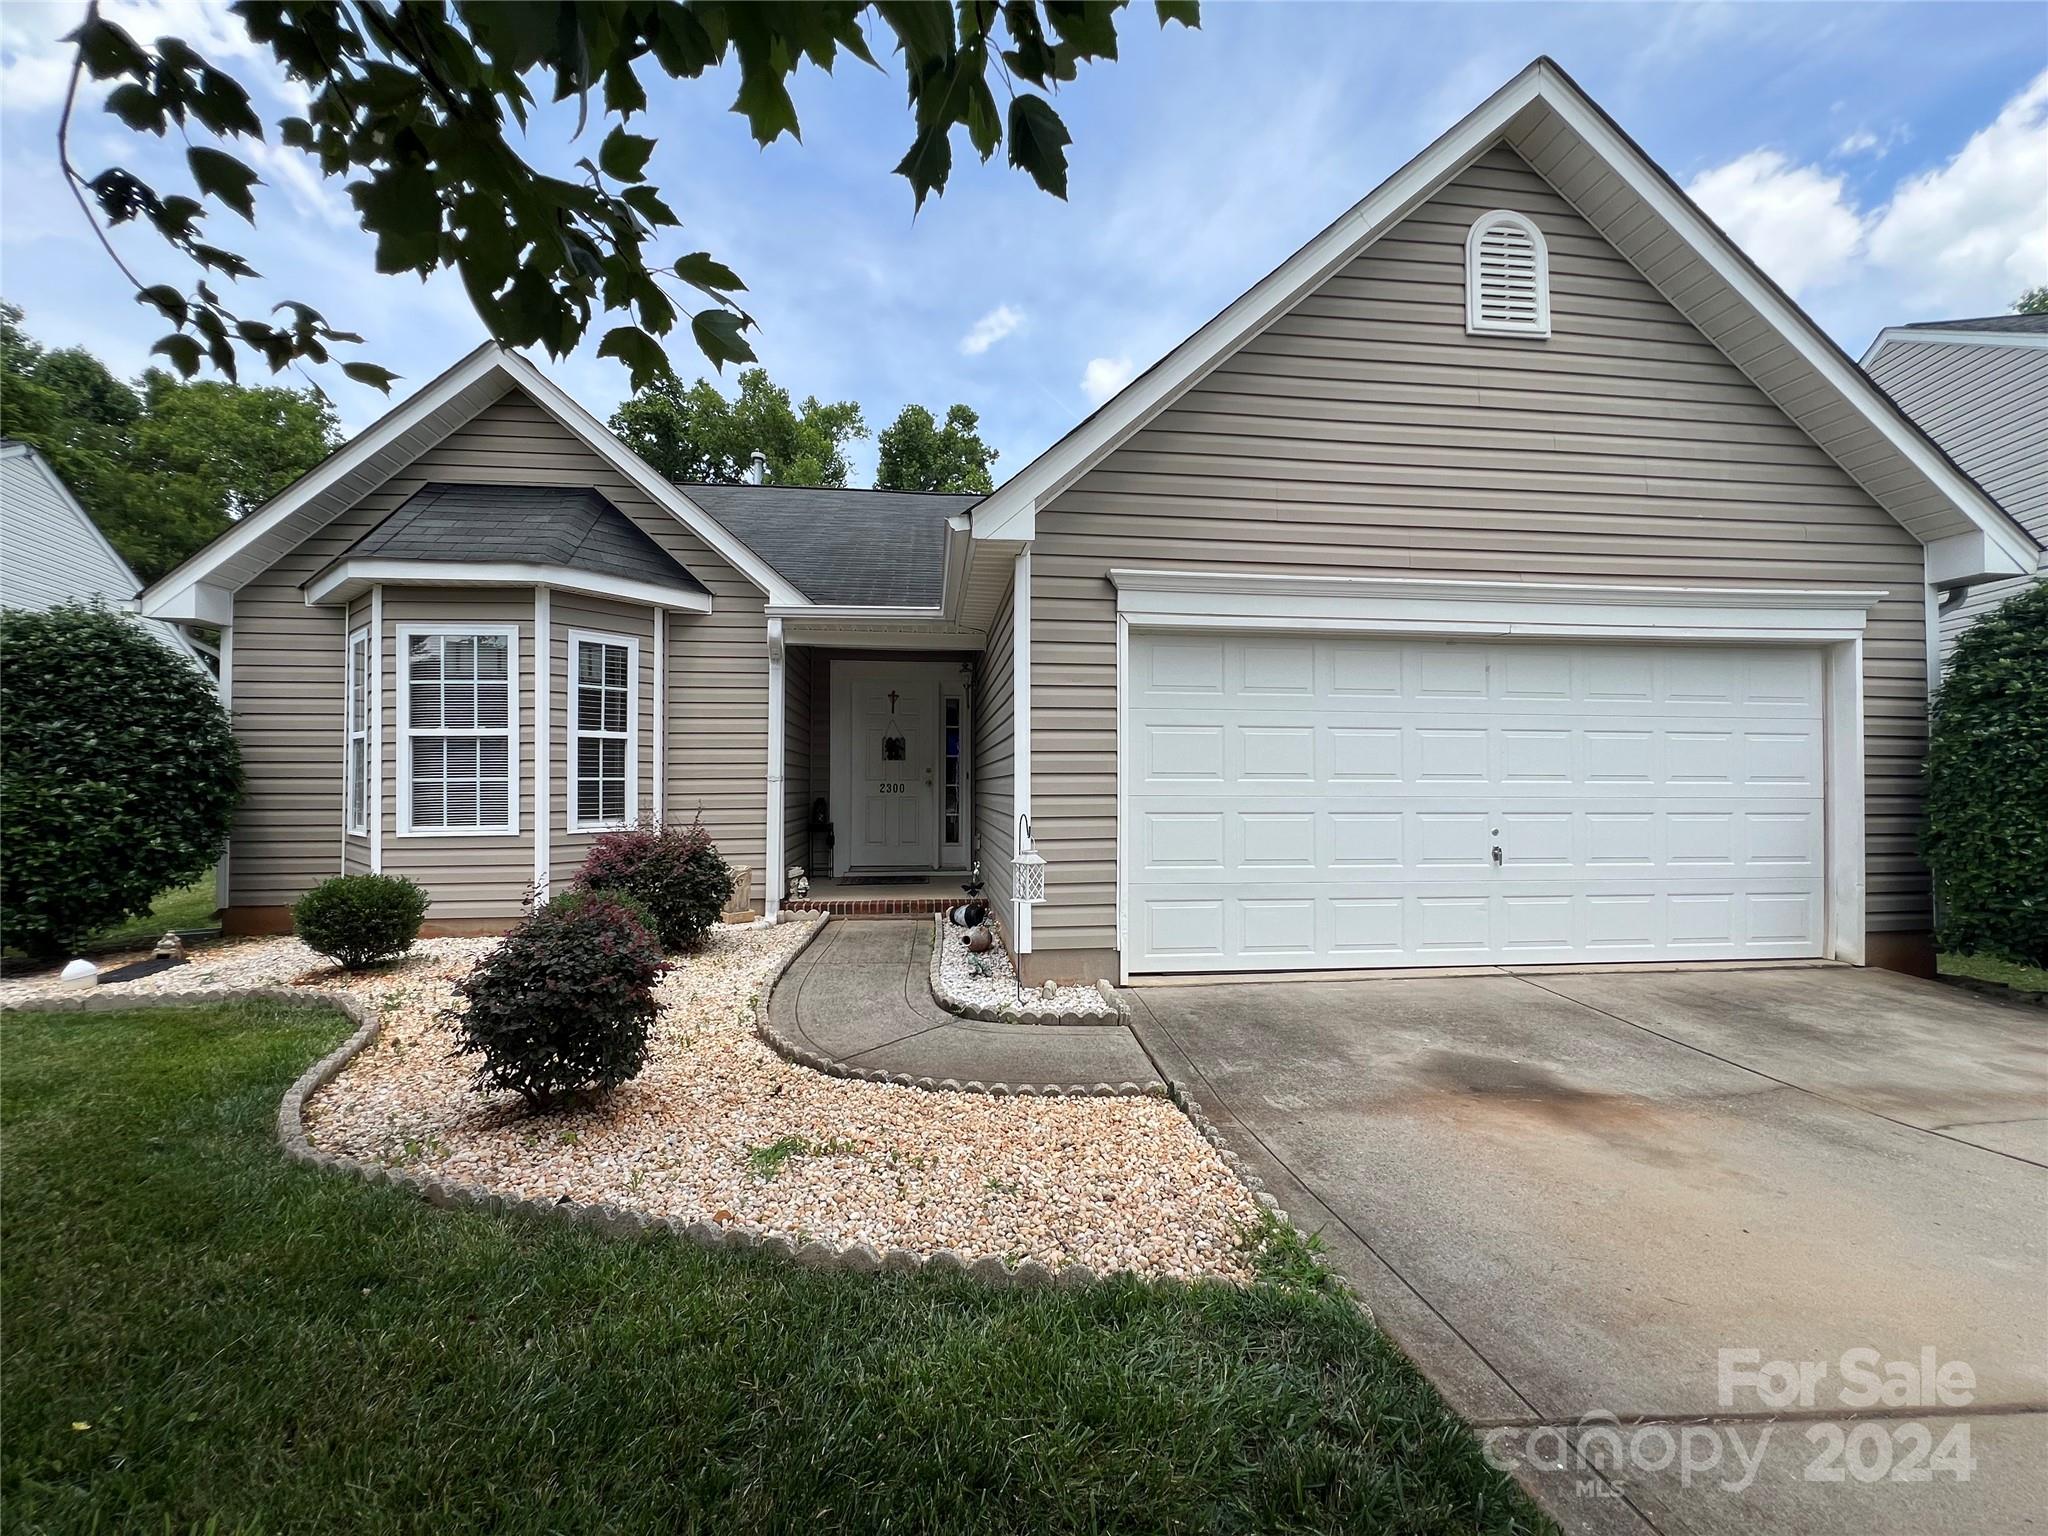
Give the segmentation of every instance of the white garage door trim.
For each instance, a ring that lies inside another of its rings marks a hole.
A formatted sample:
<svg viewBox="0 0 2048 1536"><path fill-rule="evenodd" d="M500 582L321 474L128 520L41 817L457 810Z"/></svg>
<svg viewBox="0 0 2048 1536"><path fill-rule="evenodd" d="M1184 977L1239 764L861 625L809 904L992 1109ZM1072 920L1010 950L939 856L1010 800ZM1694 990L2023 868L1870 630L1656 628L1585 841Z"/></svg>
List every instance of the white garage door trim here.
<svg viewBox="0 0 2048 1536"><path fill-rule="evenodd" d="M1864 963L1864 822L1862 641L1868 610L1886 595L1883 591L1839 588L1780 589L1268 575L1218 571L1113 569L1108 575L1118 592L1116 926L1121 981L1129 981L1132 948L1129 932L1129 664L1132 632L1260 631L1324 634L1604 640L1699 645L1722 643L1789 643L1813 646L1823 657L1825 800L1824 957L1855 964Z"/></svg>

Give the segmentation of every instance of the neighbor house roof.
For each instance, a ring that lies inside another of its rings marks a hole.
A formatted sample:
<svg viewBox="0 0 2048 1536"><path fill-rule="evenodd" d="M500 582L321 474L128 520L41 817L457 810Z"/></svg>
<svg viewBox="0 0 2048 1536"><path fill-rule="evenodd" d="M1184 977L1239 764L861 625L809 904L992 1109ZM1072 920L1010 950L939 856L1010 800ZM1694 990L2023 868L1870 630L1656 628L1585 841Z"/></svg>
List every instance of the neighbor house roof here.
<svg viewBox="0 0 2048 1536"><path fill-rule="evenodd" d="M2015 519L2038 538L2048 538L2048 366L2048 316L2004 315L1952 321L1925 322L1886 328L1864 356L1863 367L1881 388Z"/></svg>
<svg viewBox="0 0 2048 1536"><path fill-rule="evenodd" d="M1554 61L1541 56L1278 267L976 506L972 522L976 538L1030 539L1038 512L1166 409L1221 362L1382 237L1494 145L1504 143L1541 175L1882 507L1927 547L1930 579L1966 580L2035 570L2041 547L1923 433Z"/></svg>
<svg viewBox="0 0 2048 1536"><path fill-rule="evenodd" d="M835 605L929 607L942 602L948 520L974 507L980 496L839 488L687 483L679 489L815 603Z"/></svg>
<svg viewBox="0 0 2048 1536"><path fill-rule="evenodd" d="M2048 314L2003 314L1985 317L1915 322L1908 323L1899 329L1919 331L1949 331L2048 336Z"/></svg>
<svg viewBox="0 0 2048 1536"><path fill-rule="evenodd" d="M382 522L361 537L341 557L424 562L503 562L558 567L704 593L709 589L599 492L574 486L429 483L405 501Z"/></svg>

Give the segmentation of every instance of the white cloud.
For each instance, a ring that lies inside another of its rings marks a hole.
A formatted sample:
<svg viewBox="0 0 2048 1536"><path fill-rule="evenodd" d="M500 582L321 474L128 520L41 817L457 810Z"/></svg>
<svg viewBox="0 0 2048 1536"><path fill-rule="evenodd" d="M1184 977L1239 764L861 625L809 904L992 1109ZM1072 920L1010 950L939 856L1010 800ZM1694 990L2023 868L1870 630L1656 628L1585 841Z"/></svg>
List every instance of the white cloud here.
<svg viewBox="0 0 2048 1536"><path fill-rule="evenodd" d="M1687 191L1753 259L1794 295L1847 277L1864 238L1863 218L1849 203L1843 178L1792 162L1777 151L1759 149L1694 178Z"/></svg>
<svg viewBox="0 0 2048 1536"><path fill-rule="evenodd" d="M106 0L101 13L145 45L164 35L182 38L199 54L252 88L266 87L282 99L298 104L306 100L303 89L274 67L238 70L234 65L247 60L271 61L268 49L252 42L242 21L216 0ZM60 104L69 85L74 49L62 40L82 19L83 6L39 0L0 0L0 108L11 114L47 110ZM87 80L82 88L82 100L95 103L107 88Z"/></svg>
<svg viewBox="0 0 2048 1536"><path fill-rule="evenodd" d="M2043 72L1946 162L1898 183L1886 204L1867 210L1857 207L1842 176L1791 161L1776 150L1758 149L1696 177L1687 190L1758 263L1794 296L1855 280L1903 312L1981 312L2001 308L2019 292L2048 278L2048 72ZM1840 152L1866 136L1851 135Z"/></svg>
<svg viewBox="0 0 2048 1536"><path fill-rule="evenodd" d="M1982 293L1997 292L2004 304L2027 287L2048 279L2048 71L2042 72L1946 164L1909 179L1895 190L1889 205L1873 219L1868 242L1873 261L1900 274L1922 303L1965 302Z"/></svg>
<svg viewBox="0 0 2048 1536"><path fill-rule="evenodd" d="M968 356L978 356L986 352L994 345L1015 332L1023 325L1025 318L1023 311L1004 302L981 316L961 339L959 346L961 353Z"/></svg>
<svg viewBox="0 0 2048 1536"><path fill-rule="evenodd" d="M315 217L336 228L357 228L356 214L337 186L320 175L311 159L300 152L263 141L249 140L240 142L237 150L253 163L268 184L281 188L299 212Z"/></svg>
<svg viewBox="0 0 2048 1536"><path fill-rule="evenodd" d="M1128 355L1114 358L1098 357L1090 360L1085 367L1079 386L1092 404L1100 404L1121 389L1133 377L1134 367Z"/></svg>
<svg viewBox="0 0 2048 1536"><path fill-rule="evenodd" d="M1859 154L1874 152L1882 153L1882 143L1875 134L1867 130L1859 130L1850 134L1839 143L1835 152L1839 156L1851 156Z"/></svg>

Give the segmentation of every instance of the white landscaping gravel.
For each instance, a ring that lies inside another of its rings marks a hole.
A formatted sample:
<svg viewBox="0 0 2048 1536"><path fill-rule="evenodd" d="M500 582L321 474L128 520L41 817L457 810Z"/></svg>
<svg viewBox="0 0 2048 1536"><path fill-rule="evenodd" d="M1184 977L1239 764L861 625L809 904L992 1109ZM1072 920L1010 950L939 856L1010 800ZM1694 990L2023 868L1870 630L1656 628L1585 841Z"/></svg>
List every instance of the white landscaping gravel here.
<svg viewBox="0 0 2048 1536"><path fill-rule="evenodd" d="M997 1098L834 1079L782 1060L752 1033L752 1001L816 924L814 920L718 931L663 981L652 1058L641 1076L595 1103L529 1118L514 1097L473 1092L474 1062L457 1058L442 1010L454 1001L453 983L495 939L426 940L394 967L345 978L292 939L248 940L195 951L194 964L131 985L137 995L293 983L369 993L384 1018L382 1035L305 1107L306 1134L318 1148L529 1199L614 1203L659 1216L741 1223L795 1239L984 1257L1159 1276L1251 1278L1236 1239L1263 1208L1174 1104L1156 1097L1045 1099ZM749 1154L793 1139L804 1147L768 1175ZM64 989L32 979L0 984L0 1004Z"/></svg>
<svg viewBox="0 0 2048 1536"><path fill-rule="evenodd" d="M940 951L940 983L950 1002L1012 1014L1025 1010L1038 1010L1066 1016L1110 1021L1119 1018L1115 1007L1093 986L1055 986L1023 989L1021 1003L1011 961L998 931L993 948L980 958L989 962L989 975L977 977L964 941L970 931L955 926L940 916L936 935Z"/></svg>

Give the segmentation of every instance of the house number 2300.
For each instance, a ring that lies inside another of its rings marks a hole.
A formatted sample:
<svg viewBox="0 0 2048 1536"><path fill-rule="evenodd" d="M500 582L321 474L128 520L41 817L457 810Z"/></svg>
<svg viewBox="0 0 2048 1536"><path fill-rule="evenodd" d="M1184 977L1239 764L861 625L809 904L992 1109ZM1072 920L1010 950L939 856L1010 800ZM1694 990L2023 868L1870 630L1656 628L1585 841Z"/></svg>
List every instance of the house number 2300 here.
<svg viewBox="0 0 2048 1536"><path fill-rule="evenodd" d="M907 785L902 782L880 782L877 787L880 794L901 794L906 792Z"/></svg>

